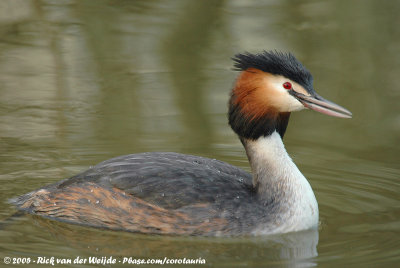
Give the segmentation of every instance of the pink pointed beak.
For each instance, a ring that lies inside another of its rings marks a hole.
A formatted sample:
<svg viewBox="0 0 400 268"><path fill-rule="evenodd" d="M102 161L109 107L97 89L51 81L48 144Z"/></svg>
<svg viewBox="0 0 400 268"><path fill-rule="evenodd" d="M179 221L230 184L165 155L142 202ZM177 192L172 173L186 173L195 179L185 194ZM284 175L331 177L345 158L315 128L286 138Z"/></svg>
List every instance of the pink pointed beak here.
<svg viewBox="0 0 400 268"><path fill-rule="evenodd" d="M297 92L293 90L290 95L292 95L298 99L305 107L316 111L327 115L336 117L345 118L350 118L352 117L352 113L346 109L330 101L325 99L317 94L314 95L316 96L308 96Z"/></svg>

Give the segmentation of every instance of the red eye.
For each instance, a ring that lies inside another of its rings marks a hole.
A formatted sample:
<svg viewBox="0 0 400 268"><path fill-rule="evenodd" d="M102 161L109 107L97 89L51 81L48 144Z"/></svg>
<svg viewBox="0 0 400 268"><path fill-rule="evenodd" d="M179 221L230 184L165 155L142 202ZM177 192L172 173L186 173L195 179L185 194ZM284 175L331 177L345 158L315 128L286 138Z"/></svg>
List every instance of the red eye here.
<svg viewBox="0 0 400 268"><path fill-rule="evenodd" d="M292 89L292 84L289 82L285 82L283 85L284 88L288 90Z"/></svg>

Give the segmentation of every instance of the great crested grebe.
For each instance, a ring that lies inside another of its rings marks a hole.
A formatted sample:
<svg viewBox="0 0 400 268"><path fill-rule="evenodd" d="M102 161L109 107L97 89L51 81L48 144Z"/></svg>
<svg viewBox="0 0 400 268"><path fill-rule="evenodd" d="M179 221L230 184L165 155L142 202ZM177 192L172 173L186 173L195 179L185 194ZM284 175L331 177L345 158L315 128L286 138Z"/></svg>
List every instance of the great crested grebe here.
<svg viewBox="0 0 400 268"><path fill-rule="evenodd" d="M245 148L251 167L253 175L227 163L202 157L166 152L150 152L117 157L103 162L78 175L44 187L16 198L12 202L21 210L38 215L67 222L117 230L147 233L215 236L232 235L253 235L283 233L317 228L319 216L318 205L310 184L298 169L285 150L282 140L288 124L290 113L307 108L332 116L349 118L353 115L347 110L321 97L313 90L313 76L292 54L273 51L265 51L259 54L238 54L233 58L236 70L241 71L233 88L229 102L229 124L239 137Z"/></svg>

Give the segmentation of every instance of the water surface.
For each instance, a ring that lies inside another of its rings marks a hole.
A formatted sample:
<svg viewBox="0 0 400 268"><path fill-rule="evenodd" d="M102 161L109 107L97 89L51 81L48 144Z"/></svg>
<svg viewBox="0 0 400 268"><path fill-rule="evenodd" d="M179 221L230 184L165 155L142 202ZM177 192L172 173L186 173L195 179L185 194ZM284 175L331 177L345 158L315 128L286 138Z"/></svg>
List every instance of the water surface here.
<svg viewBox="0 0 400 268"><path fill-rule="evenodd" d="M271 237L208 238L155 236L100 230L51 221L32 216L23 216L7 222L0 230L1 265L5 256L18 257L52 256L68 258L79 256L127 256L147 258L205 258L208 265L259 267L263 266L382 267L397 266L400 260L400 156L400 93L397 76L400 71L400 31L397 24L400 1L390 1L243 1L52 1L2 0L0 6L0 215L3 221L16 212L7 199L78 173L99 162L119 155L149 151L171 151L199 155L219 159L250 170L242 146L227 124L227 99L235 77L230 57L239 52L275 49L292 52L313 72L317 93L353 111L354 118L350 120L332 118L309 111L293 114L285 138L287 149L314 189L320 208L320 227L318 231Z"/></svg>

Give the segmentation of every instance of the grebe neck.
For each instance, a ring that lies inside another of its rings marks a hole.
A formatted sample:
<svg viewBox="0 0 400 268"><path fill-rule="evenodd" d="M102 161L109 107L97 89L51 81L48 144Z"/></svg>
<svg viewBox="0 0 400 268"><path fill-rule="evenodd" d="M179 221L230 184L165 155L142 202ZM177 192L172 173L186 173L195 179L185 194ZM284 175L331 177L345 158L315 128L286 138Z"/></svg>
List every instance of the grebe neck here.
<svg viewBox="0 0 400 268"><path fill-rule="evenodd" d="M273 208L280 214L281 219L285 219L288 225L283 225L279 228L289 228L284 231L293 231L315 227L318 223L318 205L312 189L309 183L296 166L286 151L280 135L275 130L271 135L259 137L257 140L242 139L251 167L253 175L253 185L257 193L258 198L268 207Z"/></svg>
<svg viewBox="0 0 400 268"><path fill-rule="evenodd" d="M294 190L293 187L300 183L309 185L304 176L303 176L286 151L280 135L276 132L274 132L270 135L261 137L256 140L244 140L244 144L251 167L253 175L253 185L260 197L270 199L272 198L276 200L277 196L281 198L289 194Z"/></svg>

